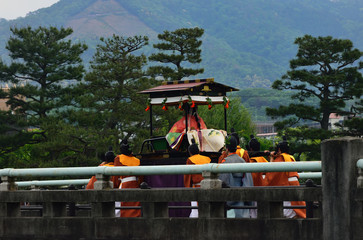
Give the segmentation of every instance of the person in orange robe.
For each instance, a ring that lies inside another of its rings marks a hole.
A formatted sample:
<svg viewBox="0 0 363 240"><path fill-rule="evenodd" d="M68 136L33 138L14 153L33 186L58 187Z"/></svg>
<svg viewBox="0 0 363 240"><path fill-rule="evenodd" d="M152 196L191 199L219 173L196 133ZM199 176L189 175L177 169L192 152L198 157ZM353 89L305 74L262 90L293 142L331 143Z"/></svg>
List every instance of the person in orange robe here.
<svg viewBox="0 0 363 240"><path fill-rule="evenodd" d="M132 155L132 152L129 147L127 140L123 140L120 147L121 155L118 155L114 160L114 166L140 166L140 160ZM136 176L119 176L120 183L119 185L119 189L139 188L139 178ZM128 209L124 210L124 209L120 210L116 209L115 212L116 217L120 216L121 217L141 217L141 209ZM136 207L140 206L140 202L116 202L115 206L117 207L121 206L130 207Z"/></svg>
<svg viewBox="0 0 363 240"><path fill-rule="evenodd" d="M271 152L267 151L261 152L260 149L260 144L258 140L252 135L250 135L250 140L247 146L246 147L248 151L248 153L250 157L250 163L257 163L268 162L264 156L269 156ZM253 180L254 187L255 186L264 186L266 185L265 180L265 173L261 172L255 172L251 173ZM251 218L257 218L257 209L250 209L250 214ZM252 204L253 206L257 206L257 202L253 202Z"/></svg>
<svg viewBox="0 0 363 240"><path fill-rule="evenodd" d="M267 172L266 175L266 184L269 186L298 186L300 185L298 180L299 176L297 172ZM284 141L278 144L276 148L276 152L272 153L272 157L271 162L296 162L293 156L289 154L289 147L285 136ZM291 209L284 209L284 216L290 218L306 218L306 209ZM305 206L305 201L293 201L291 202L284 202L285 206L293 205L292 206L296 205L300 205Z"/></svg>
<svg viewBox="0 0 363 240"><path fill-rule="evenodd" d="M98 166L108 166L113 167L114 165L114 160L116 156L115 155L113 151L112 152L112 147L109 147L109 151L105 153L102 157L102 160L105 160ZM87 190L94 189L94 184L97 180L95 176L92 176L86 187ZM113 177L112 175L111 180L113 183L113 187L116 188L118 187L114 180L114 175Z"/></svg>
<svg viewBox="0 0 363 240"><path fill-rule="evenodd" d="M250 156L250 162L253 163L259 163L268 162L264 156L269 156L271 152L266 151L262 152L260 150L260 143L252 134L248 146L248 152ZM251 173L253 178L254 186L262 186L267 185L263 182L265 178L265 173L257 172L253 172L255 173Z"/></svg>
<svg viewBox="0 0 363 240"><path fill-rule="evenodd" d="M192 165L207 164L211 162L211 160L209 157L205 156L199 154L200 152L197 144L196 144L194 139L192 139L192 144L188 147L188 151L190 156L187 160L186 163L188 165ZM184 186L189 188L192 187L200 187L200 184L203 179L202 174L185 174L184 177ZM198 210L196 209L192 209L192 210L189 217L194 218L198 217ZM191 206L197 206L197 202L192 201L194 202L191 202Z"/></svg>

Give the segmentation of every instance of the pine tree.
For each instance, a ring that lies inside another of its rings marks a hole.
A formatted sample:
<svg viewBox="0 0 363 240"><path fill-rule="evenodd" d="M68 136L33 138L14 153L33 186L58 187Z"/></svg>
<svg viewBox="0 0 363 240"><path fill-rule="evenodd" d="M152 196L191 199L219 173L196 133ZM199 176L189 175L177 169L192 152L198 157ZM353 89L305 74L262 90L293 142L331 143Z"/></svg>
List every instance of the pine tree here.
<svg viewBox="0 0 363 240"><path fill-rule="evenodd" d="M202 42L200 39L204 33L203 29L197 27L195 28L184 28L178 29L172 32L168 31L164 31L164 33L158 35L158 39L163 42L155 44L152 46L161 52L153 54L149 57L149 60L165 64L167 66L153 66L149 68L150 75L161 76L166 80L180 80L187 77L196 75L204 72L204 68L197 68L195 69L188 67L192 64L197 64L201 62L201 49L200 49Z"/></svg>
<svg viewBox="0 0 363 240"><path fill-rule="evenodd" d="M45 28L41 27L34 29L30 27L24 28L18 28L15 27L11 29L12 35L7 43L6 47L12 60L9 66L0 61L0 79L4 82L9 82L16 86L10 89L8 103L14 113L26 116L30 126L40 127L41 123L56 111L67 105L64 97L68 95L68 90L65 86L71 81L80 81L83 75L84 69L80 55L87 49L86 45L81 43L73 44L71 40L66 40L74 31L70 28L62 28L58 29L54 27Z"/></svg>
<svg viewBox="0 0 363 240"><path fill-rule="evenodd" d="M70 103L64 99L69 99L69 88L66 87L70 81L80 81L82 77L84 70L80 56L88 47L82 43L73 44L71 40L65 40L71 35L73 30L69 28L62 28L58 29L54 27L39 27L33 30L31 27L19 28L14 27L10 29L13 34L7 42L6 48L12 61L9 65L0 60L0 81L3 83L9 83L10 89L6 93L2 91L1 98L5 99L10 109L9 111L2 111L0 119L0 127L2 147L1 151L4 153L12 152L28 143L37 143L46 141L47 137L47 130L44 123L51 124L57 116L57 112L66 107Z"/></svg>
<svg viewBox="0 0 363 240"><path fill-rule="evenodd" d="M297 102L286 106L281 106L277 109L267 108L267 115L274 117L283 116L281 117L293 116L286 120L282 121L280 127L283 128L287 124L294 125L302 119L319 123L323 130L328 130L329 126L329 117L331 113L344 114L350 114L346 107L346 101L361 97L363 93L363 79L362 75L358 70L362 68L362 64L354 64L362 57L362 52L354 48L350 40L335 39L331 37L313 37L308 34L303 37L297 38L294 43L298 45L298 52L295 59L290 60L290 70L278 80L273 83L272 88L279 90L292 90L296 92L291 98ZM305 103L312 98L318 99L320 105L314 106Z"/></svg>
<svg viewBox="0 0 363 240"><path fill-rule="evenodd" d="M90 70L86 75L84 81L80 88L85 91L78 99L79 104L83 110L79 111L73 119L78 124L85 127L94 128L100 139L113 136L114 142L108 144L114 144L118 143L118 139L133 137L142 135L143 129L147 123L147 116L143 114L145 105L147 101L146 96L137 93L151 86L149 78L146 78L143 69L147 62L146 56L139 51L148 44L148 38L144 36L124 37L114 35L107 39L101 38L102 43L97 46L96 52L91 63Z"/></svg>

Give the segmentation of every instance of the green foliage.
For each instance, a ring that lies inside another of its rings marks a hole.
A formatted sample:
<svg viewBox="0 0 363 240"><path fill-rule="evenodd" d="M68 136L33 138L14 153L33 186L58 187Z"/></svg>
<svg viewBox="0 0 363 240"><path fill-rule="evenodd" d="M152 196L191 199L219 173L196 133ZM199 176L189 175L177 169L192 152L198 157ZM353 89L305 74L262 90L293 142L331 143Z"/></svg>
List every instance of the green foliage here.
<svg viewBox="0 0 363 240"><path fill-rule="evenodd" d="M320 123L322 129L328 130L328 124L330 113L346 114L346 101L358 98L363 94L363 79L362 74L358 71L361 67L353 64L359 60L363 53L357 49L353 49L353 43L349 40L334 39L331 37L313 37L307 34L303 37L297 38L295 42L299 48L295 59L290 60L291 70L273 83L272 88L279 90L292 90L297 92L290 97L296 102L285 106L281 106L277 109L267 108L266 111L267 115L274 117L280 116L284 117L293 115L297 117L292 117L284 121L284 125L288 124L291 126L297 123L301 119L309 120ZM306 101L317 97L319 101L319 106L306 105Z"/></svg>
<svg viewBox="0 0 363 240"><path fill-rule="evenodd" d="M296 160L313 160L317 161L321 159L321 154L320 144L323 139L328 139L333 136L331 132L320 128L310 128L306 126L300 126L295 128L288 128L283 131L282 134L288 136L289 139L290 151L296 158Z"/></svg>
<svg viewBox="0 0 363 240"><path fill-rule="evenodd" d="M183 63L196 64L201 62L201 48L202 41L197 39L202 37L204 30L197 27L195 28L184 28L178 29L172 32L168 31L164 31L164 33L158 35L158 39L163 42L152 45L161 52L153 54L149 57L149 60L171 65L172 66L151 66L149 69L149 73L153 76L162 76L166 80L180 80L187 77L199 74L204 72L204 69L200 68L199 69L187 68L183 66Z"/></svg>
<svg viewBox="0 0 363 240"><path fill-rule="evenodd" d="M0 111L0 156L14 151L28 143L36 143L40 140L34 137L40 135L41 137L42 132L36 131L29 131L28 126L26 120L23 116L19 115L15 115L10 112L12 111Z"/></svg>
<svg viewBox="0 0 363 240"><path fill-rule="evenodd" d="M48 27L50 28L40 27L33 29L31 27L23 28L17 28L15 27L10 29L13 35L9 40L6 47L9 51L13 62L8 66L0 61L0 80L4 82L9 82L15 84L10 89L7 103L16 114L21 114L26 116L30 125L39 127L43 119L50 115L52 111L63 107L67 104L62 97L67 94L67 89L62 86L65 80L69 80L80 81L84 70L80 56L87 48L87 46L79 43L73 45L71 40L64 40L74 31L71 29Z"/></svg>
<svg viewBox="0 0 363 240"><path fill-rule="evenodd" d="M11 111L7 112L2 112L0 120L1 130L2 153L4 158L9 157L9 161L4 165L11 163L22 166L30 161L35 161L31 165L42 166L41 159L45 161L55 161L48 156L49 152L43 151L37 158L35 149L44 147L49 140L49 136L55 137L54 133L50 134L46 131L50 130L49 125L53 124L53 129L56 129L57 119L59 117L58 112L70 104L69 88L65 87L67 81L71 80L76 81L80 81L84 71L80 56L88 47L82 43L73 44L71 40L65 40L74 31L71 29L48 27L50 28L40 27L33 29L31 27L21 28L14 27L10 29L13 35L7 42L6 49L9 50L12 62L8 65L1 61L0 64L0 80L4 83L9 83L10 89L1 97L6 98ZM10 160L15 156L19 157L19 162ZM32 144L35 145L31 147L25 144ZM27 156L31 154L31 160Z"/></svg>
<svg viewBox="0 0 363 240"><path fill-rule="evenodd" d="M363 136L363 99L360 99L354 103L351 108L351 109L354 113L346 119L343 123L344 124L338 124L337 123L338 127L341 127L342 131L337 134L339 134L352 136L356 136L360 137Z"/></svg>
<svg viewBox="0 0 363 240"><path fill-rule="evenodd" d="M273 83L272 88L279 90L290 90L295 91L291 96L292 103L281 105L277 108L266 108L266 114L274 118L280 117L284 118L274 124L281 133L288 135L293 140L291 146L297 156L298 159L316 160L320 160L320 141L333 136L333 132L329 130L329 117L331 113L337 113L341 115L352 113L346 109L346 105L349 100L359 99L363 92L363 78L359 70L362 64L358 62L362 55L358 49L354 49L351 41L347 40L335 39L331 37L313 37L308 34L303 37L297 38L294 43L298 45L298 51L295 59L290 60L290 70L278 80ZM302 120L319 123L321 128L317 129L301 126ZM307 101L317 100L319 104L312 104Z"/></svg>
<svg viewBox="0 0 363 240"><path fill-rule="evenodd" d="M242 137L247 141L250 135L255 133L255 127L252 121L249 113L245 107L241 104L241 100L238 98L232 98L230 101L229 107L227 110L227 128L234 128L240 137ZM198 111L199 114L203 119L208 128L221 129L225 129L224 122L224 105L214 105L210 111L207 106L199 106ZM227 129L229 133L230 129Z"/></svg>
<svg viewBox="0 0 363 240"><path fill-rule="evenodd" d="M79 126L93 129L98 134L100 142L112 135L114 140L112 145L118 145L120 139L132 139L137 142L141 142L140 138L145 134L141 134L147 126L146 117L143 113L146 100L146 96L137 93L152 86L154 80L146 78L142 68L146 65L146 56L143 54L137 54L142 48L148 44L148 38L143 36L125 37L115 35L106 39L102 38L91 63L90 70L86 75L84 81L77 89L79 95L76 100L78 104L77 108L69 110L67 117L71 122Z"/></svg>
<svg viewBox="0 0 363 240"><path fill-rule="evenodd" d="M127 1L123 0L107 1L85 0L81 1L61 0L49 8L41 9L25 17L10 21L0 20L0 55L5 58L7 54L2 47L9 35L9 26L72 26L76 33L71 36L73 40L81 37L91 48L83 55L86 63L93 55L97 43L95 39L99 36L108 36L112 33L122 35L137 29L139 35L147 35L154 41L153 36L165 30L172 30L180 28L189 28L197 26L206 30L202 48L203 60L199 67L205 69L205 73L197 78L213 77L222 83L228 83L233 86L242 88L255 86L264 87L260 85L258 78L270 83L284 73L288 67L288 62L297 50L292 43L296 37L308 34L315 36L330 36L351 39L359 48L363 48L363 26L362 1L313 1L309 0L301 1L294 0L286 1L244 0L246 1L232 0L225 2L217 0L202 0L198 1L182 0L177 1L163 0L148 1L142 0ZM122 27L116 27L124 24L113 24L109 22L127 23L126 29ZM256 83L251 81L248 76L258 76ZM106 9L106 5L123 10ZM93 26L104 26L101 31Z"/></svg>

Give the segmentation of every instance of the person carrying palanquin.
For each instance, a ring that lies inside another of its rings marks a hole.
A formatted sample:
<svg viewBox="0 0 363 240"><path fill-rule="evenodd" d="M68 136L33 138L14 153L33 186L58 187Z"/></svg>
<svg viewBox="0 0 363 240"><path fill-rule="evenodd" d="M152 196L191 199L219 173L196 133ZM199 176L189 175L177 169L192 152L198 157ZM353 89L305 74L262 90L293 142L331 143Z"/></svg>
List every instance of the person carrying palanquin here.
<svg viewBox="0 0 363 240"><path fill-rule="evenodd" d="M120 145L121 155L118 155L114 160L114 166L140 166L140 160L132 155L132 152L129 147L127 140L123 140ZM140 182L138 176L119 176L119 189L139 188ZM141 217L141 209L129 209L123 210L115 209L115 216L126 217ZM123 206L130 207L139 207L141 202L116 202L115 207L119 207Z"/></svg>
<svg viewBox="0 0 363 240"><path fill-rule="evenodd" d="M103 162L98 166L106 166L113 167L114 165L114 160L116 156L115 155L113 151L112 152L112 147L109 147L108 153L107 151L103 156L102 154L102 158ZM94 184L97 180L95 176L92 176L86 187L87 190L94 189ZM112 176L111 179L111 180L113 183L113 188L117 188L118 186L116 182L116 181L112 180L116 177Z"/></svg>
<svg viewBox="0 0 363 240"><path fill-rule="evenodd" d="M297 172L266 172L265 183L268 186L299 186L300 184L298 180L299 176ZM293 156L289 154L289 148L288 143L284 135L283 142L278 144L276 148L276 151L271 153L272 159L271 157L271 162L296 162ZM284 216L288 218L306 218L306 209L284 209ZM306 205L304 201L290 201L292 202L285 201L283 206L298 206L296 205L302 206Z"/></svg>
<svg viewBox="0 0 363 240"><path fill-rule="evenodd" d="M261 163L268 162L264 156L269 156L271 152L267 151L261 152L260 149L260 142L252 135L249 137L251 138L248 145L248 152L250 155L250 162L253 163ZM262 186L266 185L263 183L263 181L265 177L265 173L258 172L254 172L252 173L251 173L253 178L254 186Z"/></svg>
<svg viewBox="0 0 363 240"><path fill-rule="evenodd" d="M199 154L200 152L197 144L196 144L194 139L192 139L192 144L188 147L188 151L190 156L187 160L186 163L188 165L192 165L207 164L211 162L211 160L209 157L205 156ZM203 178L202 174L185 174L184 177L184 186L189 188L191 187L196 188L200 187L201 182ZM192 209L192 210L189 217L194 218L198 217L198 210L196 209ZM191 201L191 206L193 207L197 206L197 202L193 201L192 203Z"/></svg>
<svg viewBox="0 0 363 240"><path fill-rule="evenodd" d="M224 173L219 175L219 179L224 182L225 186L234 187L253 187L253 181L251 173ZM237 154L237 139L232 135L226 137L226 141L227 157L222 160L220 164L241 163L246 163L246 161ZM235 218L250 218L250 209L233 209L234 211ZM226 203L230 207L236 207L249 206L253 204L250 202L236 202L230 201Z"/></svg>

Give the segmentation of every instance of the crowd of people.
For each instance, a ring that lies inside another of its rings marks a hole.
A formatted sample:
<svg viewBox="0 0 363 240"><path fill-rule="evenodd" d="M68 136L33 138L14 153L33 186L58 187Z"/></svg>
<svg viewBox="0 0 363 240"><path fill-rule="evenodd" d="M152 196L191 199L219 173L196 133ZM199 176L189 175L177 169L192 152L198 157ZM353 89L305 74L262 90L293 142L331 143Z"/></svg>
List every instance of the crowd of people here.
<svg viewBox="0 0 363 240"><path fill-rule="evenodd" d="M252 135L245 150L240 145L238 134L232 129L230 134L225 138L225 148L218 160L218 164L241 163L285 162L294 162L295 160L293 156L289 154L289 146L285 137L282 143L277 144L275 151L261 151L259 141ZM265 173L259 172L257 173L224 173L219 175L219 179L223 182L223 187L242 187L265 186L299 186L299 176L297 172L267 172ZM111 148L105 155L101 166L140 166L140 160L133 156L132 152L126 140L122 140L120 147L121 154L116 157ZM240 208L243 206L256 206L256 202L233 202L231 201L226 203L228 207L227 217L244 218L257 218L257 208ZM139 202L115 202L115 216L122 217L141 217L141 211ZM128 188L139 188L143 180L141 176L112 176L113 188L125 189ZM207 164L211 162L210 158L201 154L198 146L193 139L191 144L188 148L189 156L186 160L187 165ZM203 179L202 174L184 174L184 187L193 188L199 188ZM286 218L306 218L306 210L303 208L289 208L284 208L283 213ZM192 209L189 217L198 217L197 202L191 202ZM304 206L306 202L284 201L283 206ZM92 176L86 189L93 189L96 178ZM129 208L121 210L121 206Z"/></svg>

